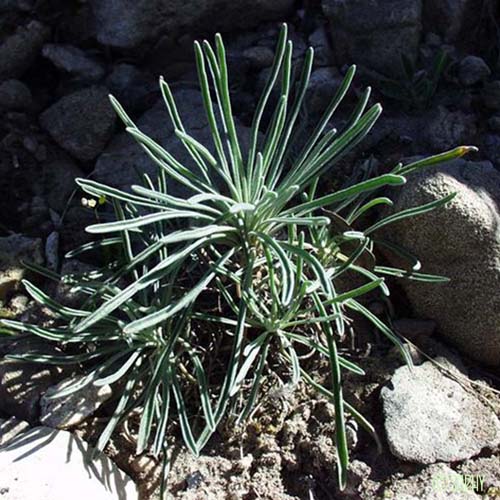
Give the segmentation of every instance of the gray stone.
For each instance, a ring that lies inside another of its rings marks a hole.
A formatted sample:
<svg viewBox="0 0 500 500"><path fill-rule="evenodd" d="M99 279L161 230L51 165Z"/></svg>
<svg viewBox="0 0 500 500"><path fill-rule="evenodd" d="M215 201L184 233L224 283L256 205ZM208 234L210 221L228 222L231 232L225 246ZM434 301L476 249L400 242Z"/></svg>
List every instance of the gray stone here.
<svg viewBox="0 0 500 500"><path fill-rule="evenodd" d="M14 234L9 236L0 238L0 300L5 301L12 292L18 289L20 282L26 274L26 270L22 264L22 260L32 261L37 264L43 264L43 252L42 241L38 238L32 238L20 235Z"/></svg>
<svg viewBox="0 0 500 500"><path fill-rule="evenodd" d="M439 106L437 110L431 111L424 133L428 144L433 152L439 152L450 149L460 144L468 143L470 138L473 138L476 132L475 117L471 114L466 114L461 111L451 111L443 106Z"/></svg>
<svg viewBox="0 0 500 500"><path fill-rule="evenodd" d="M85 378L84 376L76 376L64 380L56 385L47 389L40 401L41 411L40 422L47 427L62 429L68 429L77 425L82 422L89 416L99 409L101 405L111 397L112 391L110 385L98 386L90 384L71 394L58 398L50 398L69 386Z"/></svg>
<svg viewBox="0 0 500 500"><path fill-rule="evenodd" d="M474 9L474 0L424 0L424 8L423 12L424 26L425 31L430 31L438 34L443 37L445 42L453 42L457 40L464 29L466 23L471 21L471 10Z"/></svg>
<svg viewBox="0 0 500 500"><path fill-rule="evenodd" d="M60 146L77 159L83 161L88 161L93 159L103 150L113 133L115 121L115 114L109 102L107 90L101 87L90 87L65 96L43 112L40 117L40 124Z"/></svg>
<svg viewBox="0 0 500 500"><path fill-rule="evenodd" d="M35 0L0 0L0 12L9 12L13 10L24 11L28 11L32 9L34 4Z"/></svg>
<svg viewBox="0 0 500 500"><path fill-rule="evenodd" d="M394 210L398 211L437 200L452 193L457 193L456 197L444 207L390 226L384 234L386 238L408 249L421 260L424 272L450 277L450 283L442 284L425 283L408 280L399 280L417 316L435 319L438 325L438 332L463 352L476 360L496 366L500 365L500 264L500 234L498 230L500 222L500 173L488 162L468 162L464 160L456 160L445 165L410 176L404 186L390 193L395 202ZM386 254L396 266L399 260L391 254Z"/></svg>
<svg viewBox="0 0 500 500"><path fill-rule="evenodd" d="M496 488L497 495L500 491L500 456L496 455L489 457L481 457L469 460L458 466L458 471L462 474L480 476L483 478L483 483L482 492L484 493L491 489ZM495 498L493 492L490 490L492 497Z"/></svg>
<svg viewBox="0 0 500 500"><path fill-rule="evenodd" d="M79 48L65 44L54 44L50 43L43 46L42 55L53 63L57 68L70 74L84 81L97 81L104 77L105 71L104 66L95 58L88 55Z"/></svg>
<svg viewBox="0 0 500 500"><path fill-rule="evenodd" d="M32 95L30 89L25 84L18 80L11 79L5 81L0 84L0 110L10 111L13 110L28 110L32 105Z"/></svg>
<svg viewBox="0 0 500 500"><path fill-rule="evenodd" d="M421 31L422 1L416 0L322 0L323 10L330 24L334 52L338 64L348 64L357 63L386 74L394 76L400 74L401 64L401 58L403 54L414 62L417 57Z"/></svg>
<svg viewBox="0 0 500 500"><path fill-rule="evenodd" d="M483 59L479 57L470 55L466 57L460 62L458 70L458 75L461 83L465 86L472 86L487 79L491 75L491 70Z"/></svg>
<svg viewBox="0 0 500 500"><path fill-rule="evenodd" d="M0 81L15 78L19 78L31 65L38 54L43 44L49 35L50 31L46 26L37 21L32 21L26 26L20 27L0 45Z"/></svg>
<svg viewBox="0 0 500 500"><path fill-rule="evenodd" d="M181 34L187 32L192 33L204 31L208 25L211 31L224 31L257 26L264 20L284 19L291 11L294 4L293 0L221 0L215 4L202 0L141 0L137 1L123 0L91 0L90 4L95 15L98 42L120 48L132 48L158 39L163 34L173 41Z"/></svg>
<svg viewBox="0 0 500 500"><path fill-rule="evenodd" d="M493 448L500 444L500 422L493 411L455 381L443 375L431 361L409 369L406 365L397 369L391 379L390 385L381 389L385 429L390 450L398 459L423 464L431 464L439 461L450 462L463 460L479 454L483 448Z"/></svg>
<svg viewBox="0 0 500 500"><path fill-rule="evenodd" d="M440 463L431 465L427 467L417 474L409 476L403 479L396 479L390 486L386 487L381 497L382 498L398 500L476 500L480 498L473 492L467 489L464 484L463 477L448 466Z"/></svg>
<svg viewBox="0 0 500 500"><path fill-rule="evenodd" d="M30 428L29 423L25 421L17 419L16 417L12 417L6 420L0 419L0 448L6 445L16 437Z"/></svg>
<svg viewBox="0 0 500 500"><path fill-rule="evenodd" d="M24 434L0 450L0 490L5 500L25 500L33 497L35 491L37 500L89 500L137 500L138 496L135 486L131 479L103 454L98 454L92 462L89 457L93 450L84 441L68 432L55 430L44 427L37 427Z"/></svg>

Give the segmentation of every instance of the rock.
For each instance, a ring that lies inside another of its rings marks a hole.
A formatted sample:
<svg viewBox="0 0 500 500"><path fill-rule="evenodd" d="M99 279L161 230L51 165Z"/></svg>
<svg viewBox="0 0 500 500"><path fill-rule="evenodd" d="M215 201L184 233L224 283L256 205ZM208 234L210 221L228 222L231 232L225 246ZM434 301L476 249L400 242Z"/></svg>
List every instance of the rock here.
<svg viewBox="0 0 500 500"><path fill-rule="evenodd" d="M35 0L0 0L0 12L11 12L12 10L25 11L30 11L33 7Z"/></svg>
<svg viewBox="0 0 500 500"><path fill-rule="evenodd" d="M344 0L322 0L323 11L329 21L335 55L338 64L347 64L358 63L387 75L398 76L401 70L401 58L403 54L414 62L417 58L421 29L422 0L352 0L348 3Z"/></svg>
<svg viewBox="0 0 500 500"><path fill-rule="evenodd" d="M443 37L445 42L453 42L458 40L467 23L475 16L471 16L471 9L474 9L474 0L424 0L423 17L425 31L436 33Z"/></svg>
<svg viewBox="0 0 500 500"><path fill-rule="evenodd" d="M41 411L40 422L47 427L62 429L68 429L77 425L82 422L89 416L99 409L101 405L111 397L112 391L109 385L102 386L88 385L80 390L66 396L54 399L49 398L72 384L86 377L82 376L77 376L65 380L47 390L40 400Z"/></svg>
<svg viewBox="0 0 500 500"><path fill-rule="evenodd" d="M261 22L267 20L284 19L292 10L294 4L293 0L220 0L217 5L201 0L141 0L137 2L131 2L127 0L91 0L91 6L95 17L98 41L103 44L125 49L136 47L158 39L165 33L172 41L185 32L194 33L204 31L208 25L212 32L217 30L224 31L258 26Z"/></svg>
<svg viewBox="0 0 500 500"><path fill-rule="evenodd" d="M95 158L103 150L113 133L115 121L115 114L109 102L106 89L101 87L93 87L81 90L63 97L40 115L40 123L43 129L47 131L58 144L75 158L82 161L89 161Z"/></svg>
<svg viewBox="0 0 500 500"><path fill-rule="evenodd" d="M471 86L486 80L491 75L491 70L482 58L470 55L466 57L459 63L458 74L460 82L465 86Z"/></svg>
<svg viewBox="0 0 500 500"><path fill-rule="evenodd" d="M105 72L104 66L95 58L88 55L79 48L65 44L55 44L52 43L43 45L42 55L53 63L57 68L74 76L80 80L94 82L98 81L104 76Z"/></svg>
<svg viewBox="0 0 500 500"><path fill-rule="evenodd" d="M409 369L406 365L397 369L391 379L390 385L381 389L385 429L390 450L398 459L421 464L431 464L439 461L448 462L460 461L479 454L483 448L493 448L500 444L500 422L493 411L455 381L445 376L430 361Z"/></svg>
<svg viewBox="0 0 500 500"><path fill-rule="evenodd" d="M500 135L494 134L486 134L483 139L483 146L481 149L485 155L492 163L498 167L500 167Z"/></svg>
<svg viewBox="0 0 500 500"><path fill-rule="evenodd" d="M18 361L4 359L0 361L0 410L8 414L30 422L34 422L38 419L40 411L39 405L40 397L49 387L54 385L58 381L60 370L54 367L43 367L45 365L20 362Z"/></svg>
<svg viewBox="0 0 500 500"><path fill-rule="evenodd" d="M12 417L6 420L0 419L0 448L6 445L16 437L25 431L30 428L28 422Z"/></svg>
<svg viewBox="0 0 500 500"><path fill-rule="evenodd" d="M431 111L424 134L428 144L433 152L439 152L450 149L460 144L468 143L470 138L474 136L476 132L475 118L474 115L465 114L461 111L449 111L445 106L439 106L437 110Z"/></svg>
<svg viewBox="0 0 500 500"><path fill-rule="evenodd" d="M33 497L35 491L37 500L67 500L69 496L74 500L137 500L137 492L133 481L103 454L98 454L94 460L89 462L90 454L93 450L84 441L68 432L55 430L45 427L36 427L18 438L2 449L0 455L0 489L3 493L5 500L21 500Z"/></svg>
<svg viewBox="0 0 500 500"><path fill-rule="evenodd" d="M308 112L314 116L318 116L323 114L340 85L342 80L342 76L336 68L332 67L321 67L314 70L311 75L309 85L308 92L306 95Z"/></svg>
<svg viewBox="0 0 500 500"><path fill-rule="evenodd" d="M42 241L38 238L31 238L20 235L14 234L10 236L0 238L0 300L5 301L12 292L18 289L21 279L25 276L26 270L22 264L22 260L32 261L37 264L43 264L43 252Z"/></svg>
<svg viewBox="0 0 500 500"><path fill-rule="evenodd" d="M483 481L483 486L480 491L483 493L490 491L491 497L495 498L492 491L490 489L496 488L498 494L500 487L500 456L496 456L486 457L482 457L471 460L469 460L458 466L458 471L463 475L472 475L478 477L482 477Z"/></svg>
<svg viewBox="0 0 500 500"><path fill-rule="evenodd" d="M254 46L248 48L243 51L243 57L248 61L252 68L257 69L261 69L266 68L272 65L274 58L274 52L271 48L264 46Z"/></svg>
<svg viewBox="0 0 500 500"><path fill-rule="evenodd" d="M435 464L427 467L417 474L405 478L396 480L388 487L384 491L380 498L399 500L477 500L478 498L474 492L467 489L462 476L445 464Z"/></svg>
<svg viewBox="0 0 500 500"><path fill-rule="evenodd" d="M500 80L496 80L486 84L481 94L483 103L486 108L496 111L500 111Z"/></svg>
<svg viewBox="0 0 500 500"><path fill-rule="evenodd" d="M487 123L488 123L489 128L494 132L500 133L500 116L496 115L489 118Z"/></svg>
<svg viewBox="0 0 500 500"><path fill-rule="evenodd" d="M83 177L84 175L77 165L68 157L65 157L47 161L42 164L43 172L43 180L44 194L50 208L61 214L66 208L72 194L77 188L75 181L76 177Z"/></svg>
<svg viewBox="0 0 500 500"><path fill-rule="evenodd" d="M57 231L53 231L46 237L45 248L45 256L46 268L50 270L57 271L59 264L59 234Z"/></svg>
<svg viewBox="0 0 500 500"><path fill-rule="evenodd" d="M112 71L106 79L106 84L110 91L120 102L125 109L132 111L136 111L151 107L158 98L159 90L157 83L151 74L143 72L135 66L125 63L120 63L115 65Z"/></svg>
<svg viewBox="0 0 500 500"><path fill-rule="evenodd" d="M394 328L398 333L411 341L420 340L432 336L436 329L436 323L434 320L414 319L408 319L407 318L395 320L393 323Z"/></svg>
<svg viewBox="0 0 500 500"><path fill-rule="evenodd" d="M0 84L0 110L8 111L15 110L28 110L32 105L32 95L30 89L23 83L18 80L7 80Z"/></svg>
<svg viewBox="0 0 500 500"><path fill-rule="evenodd" d="M138 176L137 172L144 172L154 177L157 175L157 167L136 142L126 133L122 133L114 138L106 149L98 158L92 177L97 181L127 190L134 184L142 182ZM192 159L187 153L185 148L175 135L166 107L162 98L154 106L140 117L137 123L140 130L160 144L187 167L194 168ZM213 151L213 138L207 123L200 93L189 89L179 89L174 92L174 97L176 101L180 116L188 132L201 143ZM169 192L176 196L186 196L190 194L189 189L173 181L169 185ZM243 145L241 150L246 151L244 145L249 137L249 129L237 123L238 133ZM120 171L120 176L115 175L118 167Z"/></svg>
<svg viewBox="0 0 500 500"><path fill-rule="evenodd" d="M18 27L15 33L6 39L0 46L0 81L15 78L19 78L31 65L38 54L43 44L49 35L50 31L46 26L37 21L32 21L26 26Z"/></svg>
<svg viewBox="0 0 500 500"><path fill-rule="evenodd" d="M88 296L81 293L74 292L71 290L73 286L70 281L81 277L95 269L95 266L82 262L76 259L65 259L61 267L60 274L62 279L58 282L56 290L56 300L68 307L78 308L82 305L82 301Z"/></svg>
<svg viewBox="0 0 500 500"><path fill-rule="evenodd" d="M436 320L439 333L464 353L478 361L492 365L500 366L500 298L498 291L500 284L500 235L498 231L500 216L498 209L500 205L500 173L488 162L468 162L464 160L456 160L440 167L410 176L405 186L393 192L394 210L398 211L434 201L452 193L457 193L456 197L445 206L421 216L408 219L401 223L392 224L385 237L408 249L421 260L424 272L447 276L451 281L445 284L424 283L408 280L399 281L406 293L416 315ZM398 266L398 260L391 254L386 255Z"/></svg>
<svg viewBox="0 0 500 500"><path fill-rule="evenodd" d="M314 64L316 67L329 66L333 64L334 60L334 56L326 26L321 25L308 37L309 46L314 47Z"/></svg>

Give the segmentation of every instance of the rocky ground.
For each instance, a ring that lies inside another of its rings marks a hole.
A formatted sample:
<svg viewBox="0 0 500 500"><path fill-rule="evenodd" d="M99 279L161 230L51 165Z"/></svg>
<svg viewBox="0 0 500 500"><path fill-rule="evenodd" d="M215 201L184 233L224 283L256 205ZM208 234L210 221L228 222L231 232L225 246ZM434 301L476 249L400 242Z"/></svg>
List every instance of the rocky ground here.
<svg viewBox="0 0 500 500"><path fill-rule="evenodd" d="M206 3L196 0L78 0L0 0L0 313L3 318L38 315L19 282L27 272L21 263L24 258L64 274L86 270L92 263L64 258L64 254L90 237L83 229L101 215L75 191L75 177L88 177L120 187L135 183L138 171L151 171L152 165L118 123L107 98L111 92L146 131L176 155L182 154L160 97L158 75L172 83L186 125L202 143L210 137L201 113L191 42L221 30L227 45L234 111L242 134L250 126L253 111L268 74L280 21L287 21L295 49L294 63L300 63L307 46L315 47L316 57L303 126L306 132L329 102L349 64L356 63L359 70L351 100L369 84L386 111L375 128L351 156L345 158L325 190L339 185L368 162L381 173L403 158L434 153L462 144L477 144L480 152L415 177L393 197L399 209L434 200L453 191L459 194L446 208L392 227L389 237L413 250L421 259L427 272L451 276L450 285L395 282L391 302L372 302L369 308L414 343L415 370L410 374L390 347L363 323L345 345L367 370L366 377L347 380L346 397L372 421L380 435L381 450L366 432L350 423L351 473L347 492L336 490L332 407L303 389L293 391L276 381L248 429L220 429L220 434L197 461L177 445L178 429L171 429L173 456L168 490L175 499L373 499L500 498L500 294L500 7L495 0L221 0ZM133 479L143 500L155 497L160 468L150 455L134 456L135 428L133 418L95 465L83 466L87 442L93 444L114 401L113 388L104 386L54 402L49 394L80 373L0 359L0 496L6 500L24 499L32 485L24 478L49 462L88 498L135 498ZM51 483L39 500L67 498L68 483ZM25 349L25 343L0 338L0 356ZM71 302L71 293L60 283L52 292ZM459 490L467 477L484 479L466 491ZM432 68L445 55L442 72L437 77ZM347 118L349 109L340 109L337 121ZM24 452L32 448L45 450L34 454Z"/></svg>

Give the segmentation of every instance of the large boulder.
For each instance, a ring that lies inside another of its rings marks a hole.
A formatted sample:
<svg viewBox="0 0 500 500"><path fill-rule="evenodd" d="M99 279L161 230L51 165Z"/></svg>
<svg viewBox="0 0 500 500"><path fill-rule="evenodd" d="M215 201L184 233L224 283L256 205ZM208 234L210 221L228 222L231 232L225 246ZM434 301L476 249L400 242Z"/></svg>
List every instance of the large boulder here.
<svg viewBox="0 0 500 500"><path fill-rule="evenodd" d="M479 361L491 365L500 366L500 197L500 173L488 162L470 162L460 159L435 169L425 171L409 177L407 184L394 192L394 210L398 211L437 200L452 193L457 193L456 197L444 207L387 227L386 237L409 250L422 261L423 271L450 277L450 282L446 284L436 284L407 280L400 281L418 317L434 319L438 324L438 332L466 354Z"/></svg>
<svg viewBox="0 0 500 500"><path fill-rule="evenodd" d="M403 54L413 61L417 58L421 29L422 1L416 0L322 0L323 10L329 21L335 55L338 63L358 63L386 74L397 75L401 69L401 58Z"/></svg>
<svg viewBox="0 0 500 500"><path fill-rule="evenodd" d="M115 121L115 114L109 102L107 89L100 87L90 87L70 94L63 97L43 112L40 116L40 124L52 137L59 145L75 158L82 161L91 161L103 150L113 133Z"/></svg>
<svg viewBox="0 0 500 500"><path fill-rule="evenodd" d="M136 488L132 480L103 454L98 454L94 460L90 462L90 454L93 450L81 439L65 431L59 431L44 427L37 427L10 442L7 446L0 448L0 490L3 500L25 500L29 498L40 500L89 500L134 500L138 498Z"/></svg>
<svg viewBox="0 0 500 500"><path fill-rule="evenodd" d="M383 405L384 423L388 442L391 452L401 460L425 464L460 461L478 455L483 448L494 448L500 444L500 422L493 411L454 380L446 376L430 361L411 369L406 366L398 368L392 377L390 385L382 388L381 397Z"/></svg>
<svg viewBox="0 0 500 500"><path fill-rule="evenodd" d="M262 21L284 19L292 11L294 0L220 0L213 2L201 0L90 0L96 22L97 38L100 43L121 48L132 48L155 40L163 34L172 40L187 32L205 32L208 25L211 31L245 28L256 26Z"/></svg>

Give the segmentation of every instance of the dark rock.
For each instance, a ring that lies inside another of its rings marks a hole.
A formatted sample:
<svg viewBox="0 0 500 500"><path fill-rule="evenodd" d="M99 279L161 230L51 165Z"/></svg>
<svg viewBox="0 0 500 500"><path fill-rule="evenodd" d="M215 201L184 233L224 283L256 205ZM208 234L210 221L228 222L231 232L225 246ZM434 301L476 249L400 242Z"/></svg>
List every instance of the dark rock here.
<svg viewBox="0 0 500 500"><path fill-rule="evenodd" d="M406 318L393 321L393 325L397 333L398 333L411 341L421 340L432 335L435 331L437 326L435 320L411 319Z"/></svg>
<svg viewBox="0 0 500 500"><path fill-rule="evenodd" d="M28 110L32 105L32 95L30 89L25 84L18 80L11 79L0 83L0 110L4 111L19 110Z"/></svg>
<svg viewBox="0 0 500 500"><path fill-rule="evenodd" d="M46 161L42 164L43 172L43 179L44 191L49 207L61 214L66 208L72 194L77 188L75 181L76 177L82 177L83 173L75 163L69 158L63 158Z"/></svg>
<svg viewBox="0 0 500 500"><path fill-rule="evenodd" d="M26 270L22 264L23 259L38 264L43 264L43 252L41 239L35 238L31 238L24 236L15 234L7 237L0 238L0 300L5 301L8 296L19 287L21 279L25 276Z"/></svg>
<svg viewBox="0 0 500 500"><path fill-rule="evenodd" d="M159 90L158 85L153 76L140 70L136 66L125 63L119 63L113 67L112 71L106 79L106 85L110 91L119 101L124 108L132 112L144 110L152 106L157 99Z"/></svg>
<svg viewBox="0 0 500 500"><path fill-rule="evenodd" d="M0 361L0 409L7 414L33 423L38 419L40 412L39 402L41 396L50 386L54 385L58 382L60 371L55 367L51 367L38 364L27 363L11 360L4 359Z"/></svg>
<svg viewBox="0 0 500 500"><path fill-rule="evenodd" d="M0 81L12 78L19 78L31 65L38 54L43 44L48 37L50 30L44 25L37 21L31 21L27 26L18 28L15 33L5 40L0 46Z"/></svg>
<svg viewBox="0 0 500 500"><path fill-rule="evenodd" d="M458 72L460 82L465 86L472 86L487 79L491 75L491 70L482 58L470 55L466 57L460 62Z"/></svg>
<svg viewBox="0 0 500 500"><path fill-rule="evenodd" d="M431 111L425 131L427 142L432 151L440 152L471 141L476 132L475 117L471 114L466 114L461 111L451 111L443 106L439 106L437 110Z"/></svg>
<svg viewBox="0 0 500 500"><path fill-rule="evenodd" d="M309 36L308 41L310 46L314 48L314 64L316 67L329 66L334 63L334 56L326 26L321 25Z"/></svg>
<svg viewBox="0 0 500 500"><path fill-rule="evenodd" d="M483 141L483 146L481 149L485 154L488 159L492 162L500 169L500 135L492 134L486 134Z"/></svg>
<svg viewBox="0 0 500 500"><path fill-rule="evenodd" d="M500 366L500 310L500 298L498 291L500 284L500 235L498 229L500 222L500 174L490 162L468 162L464 160L456 160L445 165L410 176L406 185L390 193L395 203L394 211L399 211L437 200L452 193L457 193L454 199L443 207L420 216L408 219L401 223L392 224L384 236L388 239L408 249L422 261L425 272L449 277L450 282L442 284L424 283L408 280L399 280L417 316L436 320L439 333L464 353L478 361L495 366ZM397 267L401 264L395 256L387 255Z"/></svg>
<svg viewBox="0 0 500 500"><path fill-rule="evenodd" d="M388 75L399 75L401 66L401 58L403 54L414 62L417 57L421 31L421 24L422 4L421 0L352 0L348 2L341 0L322 0L323 10L330 24L334 52L338 64L347 64L358 63Z"/></svg>
<svg viewBox="0 0 500 500"><path fill-rule="evenodd" d="M0 0L0 13L3 12L22 11L20 12L26 11L30 11L34 6L36 0Z"/></svg>
<svg viewBox="0 0 500 500"><path fill-rule="evenodd" d="M446 42L453 42L458 39L466 24L470 19L469 14L473 5L474 0L424 0L423 18L424 20L424 29L442 36Z"/></svg>
<svg viewBox="0 0 500 500"><path fill-rule="evenodd" d="M271 48L264 46L254 46L248 48L243 51L243 57L247 59L252 68L259 69L265 68L271 66L273 62L274 56L274 52Z"/></svg>
<svg viewBox="0 0 500 500"><path fill-rule="evenodd" d="M82 161L88 161L93 159L103 150L113 133L115 121L115 114L108 100L107 89L100 87L90 87L65 96L43 112L40 116L40 124L52 137L58 144L75 158Z"/></svg>
<svg viewBox="0 0 500 500"><path fill-rule="evenodd" d="M55 44L47 44L43 46L42 52L43 56L51 61L57 68L70 74L83 81L95 82L101 79L105 75L105 70L103 66L97 59L90 56L80 49L71 45Z"/></svg>
<svg viewBox="0 0 500 500"><path fill-rule="evenodd" d="M500 133L500 116L496 115L489 118L487 123L488 123L489 128L494 132Z"/></svg>
<svg viewBox="0 0 500 500"><path fill-rule="evenodd" d="M98 41L103 44L121 48L132 48L158 39L164 33L173 41L183 32L205 31L208 25L211 31L231 29L233 31L246 27L256 26L264 20L284 19L294 6L293 0L222 0L216 4L200 0L142 0L134 2L127 0L90 0L96 22Z"/></svg>
<svg viewBox="0 0 500 500"><path fill-rule="evenodd" d="M86 295L72 290L73 286L72 281L83 278L87 274L94 270L95 266L90 265L75 259L65 259L60 270L61 279L57 285L55 297L57 301L65 305L65 306L77 308L81 306L86 297ZM76 244L72 247L75 248Z"/></svg>
<svg viewBox="0 0 500 500"><path fill-rule="evenodd" d="M383 405L384 423L390 450L398 459L423 464L431 464L437 462L452 462L466 459L476 455L484 448L494 448L500 444L500 422L493 411L465 389L457 382L446 376L430 361L410 369L406 366L397 369L391 379L391 384L381 389L381 397Z"/></svg>
<svg viewBox="0 0 500 500"><path fill-rule="evenodd" d="M307 108L308 112L315 116L322 114L326 109L342 81L343 77L335 67L322 67L314 70L311 75L309 85L308 92L306 96L307 102Z"/></svg>
<svg viewBox="0 0 500 500"><path fill-rule="evenodd" d="M496 111L500 111L500 80L497 80L490 82L485 85L481 95L482 95L483 104L489 109Z"/></svg>

